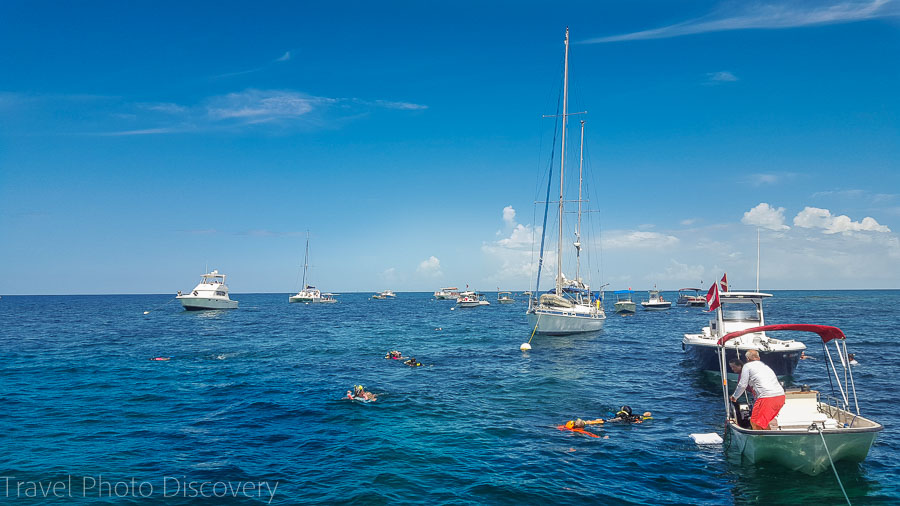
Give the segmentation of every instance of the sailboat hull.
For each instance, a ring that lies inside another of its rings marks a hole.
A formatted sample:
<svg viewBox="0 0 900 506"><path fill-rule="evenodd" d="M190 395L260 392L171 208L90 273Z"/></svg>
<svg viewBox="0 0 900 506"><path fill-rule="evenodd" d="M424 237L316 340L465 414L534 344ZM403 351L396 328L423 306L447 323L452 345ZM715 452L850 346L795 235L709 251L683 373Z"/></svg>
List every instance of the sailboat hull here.
<svg viewBox="0 0 900 506"><path fill-rule="evenodd" d="M549 310L538 309L527 312L527 317L530 327L534 329L534 334L547 335L566 335L589 332L601 331L606 317L597 313L591 314L581 314L571 311Z"/></svg>

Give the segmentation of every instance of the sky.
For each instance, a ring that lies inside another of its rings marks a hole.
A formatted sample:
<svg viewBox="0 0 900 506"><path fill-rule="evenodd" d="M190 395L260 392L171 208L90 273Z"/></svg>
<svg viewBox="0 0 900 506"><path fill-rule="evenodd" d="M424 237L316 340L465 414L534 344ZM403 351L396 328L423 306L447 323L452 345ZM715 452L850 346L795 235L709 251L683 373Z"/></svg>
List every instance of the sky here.
<svg viewBox="0 0 900 506"><path fill-rule="evenodd" d="M103 2L5 1L0 3L0 294L172 293L192 288L207 268L226 273L232 293L298 291L307 230L310 235L309 281L326 291L431 291L443 286L468 286L482 291L533 289L548 177L553 201L558 199L559 156L558 115L566 26L570 31L570 113L568 134L562 271L573 278L581 119L585 121L581 275L596 287L670 290L710 283L726 272L733 288L756 288L758 230L760 289L900 289L900 0L571 2L551 8L546 2ZM542 289L551 283L557 266L555 204L550 205Z"/></svg>

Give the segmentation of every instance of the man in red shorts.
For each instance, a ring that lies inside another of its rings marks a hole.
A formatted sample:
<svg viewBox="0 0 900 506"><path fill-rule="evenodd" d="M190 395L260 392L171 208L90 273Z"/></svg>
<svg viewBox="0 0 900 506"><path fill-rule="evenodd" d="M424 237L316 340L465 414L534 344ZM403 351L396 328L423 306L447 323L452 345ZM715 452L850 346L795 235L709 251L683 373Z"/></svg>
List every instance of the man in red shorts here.
<svg viewBox="0 0 900 506"><path fill-rule="evenodd" d="M753 430L770 430L770 424L778 414L785 402L785 393L773 370L761 361L759 354L756 350L748 350L745 355L748 362L742 368L738 385L734 393L731 397L732 402L742 395L749 385L752 388L756 397L750 421Z"/></svg>

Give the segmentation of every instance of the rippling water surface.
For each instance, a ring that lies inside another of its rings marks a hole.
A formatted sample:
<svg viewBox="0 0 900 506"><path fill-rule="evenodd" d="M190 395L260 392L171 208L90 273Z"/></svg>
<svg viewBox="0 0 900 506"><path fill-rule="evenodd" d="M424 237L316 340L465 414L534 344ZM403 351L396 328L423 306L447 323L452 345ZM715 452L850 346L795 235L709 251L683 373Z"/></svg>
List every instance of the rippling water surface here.
<svg viewBox="0 0 900 506"><path fill-rule="evenodd" d="M722 431L723 408L720 391L690 367L680 347L682 333L699 331L709 316L698 308L609 317L602 332L593 336L535 338L531 352L518 351L529 336L524 303L452 310L454 302L433 300L429 293L400 293L395 300L371 300L368 294L345 294L336 305L289 305L286 294L237 294L241 309L221 312L185 312L173 302L144 316L142 312L164 304L170 296L6 296L0 299L0 397L2 401L0 475L15 477L0 486L0 501L16 498L15 482L45 483L73 478L70 501L192 502L190 495L172 488L186 482L278 483L272 503L579 503L586 502L743 504L748 503L842 503L844 498L831 471L812 478L772 465L749 466L723 452L721 446L699 447L688 438L689 433ZM900 503L898 417L895 407L900 291L781 291L766 306L768 323L819 323L842 327L861 364L854 370L862 414L886 425L864 463L837 466L853 504ZM570 418L608 417L621 403L653 412L654 420L638 426L608 426L597 431L607 438L590 438L554 428ZM137 479L154 487L148 499L99 494L81 482L99 477L113 482ZM822 361L801 361L794 379L824 389L827 384ZM341 399L348 388L359 383L381 395L376 403L360 404ZM392 348L414 356L427 367L411 368L382 357ZM271 496L254 492L219 500L246 503L268 502ZM821 345L806 337L810 355L822 357ZM156 356L172 356L171 361L149 361Z"/></svg>

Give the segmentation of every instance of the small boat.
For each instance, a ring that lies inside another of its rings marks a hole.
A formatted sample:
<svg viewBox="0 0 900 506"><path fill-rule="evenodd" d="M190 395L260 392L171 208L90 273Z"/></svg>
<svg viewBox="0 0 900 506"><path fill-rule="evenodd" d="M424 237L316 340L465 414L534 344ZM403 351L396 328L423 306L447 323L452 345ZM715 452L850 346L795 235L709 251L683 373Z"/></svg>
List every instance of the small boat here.
<svg viewBox="0 0 900 506"><path fill-rule="evenodd" d="M636 312L636 303L632 300L633 291L629 289L627 290L621 290L613 292L617 296L617 301L614 305L615 313L632 314Z"/></svg>
<svg viewBox="0 0 900 506"><path fill-rule="evenodd" d="M458 298L460 294L458 287L446 287L434 292L435 299L440 300L454 300Z"/></svg>
<svg viewBox="0 0 900 506"><path fill-rule="evenodd" d="M461 293L456 302L459 307L466 308L491 305L488 301L484 299L484 295L471 291L466 291Z"/></svg>
<svg viewBox="0 0 900 506"><path fill-rule="evenodd" d="M697 368L710 375L718 375L719 371L717 340L729 333L766 325L764 317L762 300L773 295L759 292L716 292L719 300L715 318L698 334L685 334L682 343L682 347ZM729 358L739 357L743 360L744 353L751 349L758 351L762 361L772 369L780 379L791 376L800 359L800 353L806 350L806 345L799 341L770 338L764 331L742 334L739 339L732 339L725 345ZM737 375L729 373L729 380L737 381Z"/></svg>
<svg viewBox="0 0 900 506"><path fill-rule="evenodd" d="M786 324L751 327L726 334L716 341L720 374L725 374L727 343L747 335L759 335L769 331L804 331L818 334L824 344L829 382L822 386L831 385L831 395L827 396L806 386L785 392L785 403L775 419L777 426L766 430L752 430L749 423L749 406L740 402L730 403L728 385L723 383L724 404L727 414L726 429L731 435L731 448L752 464L763 462L774 462L793 470L816 476L839 461L861 462L865 459L878 433L884 429L882 425L861 415L846 346L846 336L839 328L821 325ZM829 341L834 341L836 352L834 358L828 346Z"/></svg>
<svg viewBox="0 0 900 506"><path fill-rule="evenodd" d="M692 307L702 307L706 306L706 301L704 296L700 295L701 289L697 288L683 288L678 290L678 298L675 303L679 306Z"/></svg>
<svg viewBox="0 0 900 506"><path fill-rule="evenodd" d="M649 296L648 300L641 302L641 306L646 310L666 310L671 308L672 302L664 299L659 290L655 289L648 291Z"/></svg>
<svg viewBox="0 0 900 506"><path fill-rule="evenodd" d="M386 290L372 296L373 299L385 299L394 298L396 297L395 293L391 290Z"/></svg>
<svg viewBox="0 0 900 506"><path fill-rule="evenodd" d="M304 303L308 304L313 303L335 303L338 301L334 298L334 294L322 293L316 287L306 284L307 278L309 247L309 233L307 233L306 250L304 261L302 284L303 288L296 294L289 297L289 303Z"/></svg>
<svg viewBox="0 0 900 506"><path fill-rule="evenodd" d="M225 275L215 270L202 275L199 284L195 286L191 293L187 294L183 294L179 291L176 298L180 300L185 310L207 310L234 309L238 307L238 302L229 298L227 285L225 283Z"/></svg>
<svg viewBox="0 0 900 506"><path fill-rule="evenodd" d="M516 302L512 297L512 292L505 291L503 292L498 292L498 296L497 301L501 304L507 304Z"/></svg>

